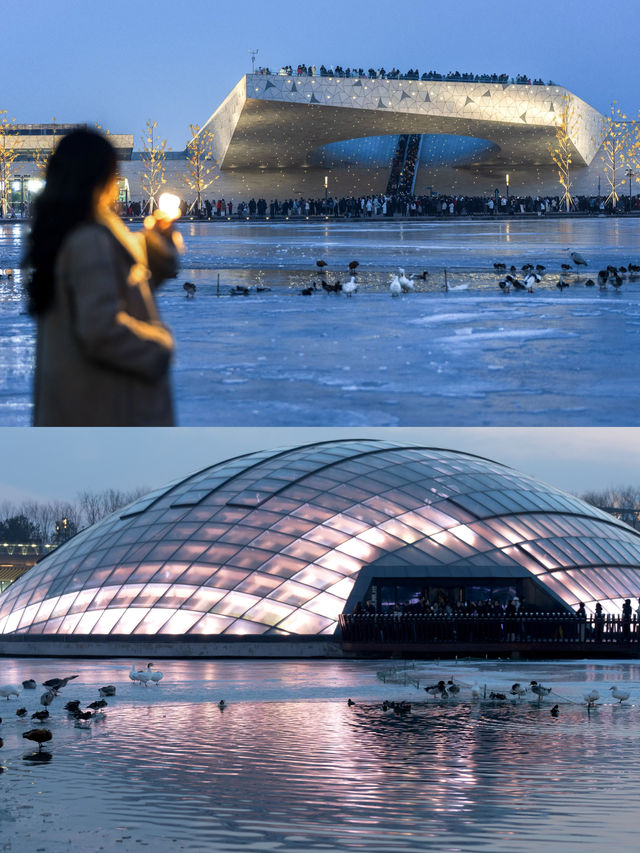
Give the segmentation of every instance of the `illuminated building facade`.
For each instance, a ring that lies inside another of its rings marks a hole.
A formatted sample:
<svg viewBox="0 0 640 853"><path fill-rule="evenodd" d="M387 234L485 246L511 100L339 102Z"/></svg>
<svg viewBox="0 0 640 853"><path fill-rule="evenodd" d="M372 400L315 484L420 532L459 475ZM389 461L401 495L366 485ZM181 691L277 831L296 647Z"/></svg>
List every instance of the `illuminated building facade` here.
<svg viewBox="0 0 640 853"><path fill-rule="evenodd" d="M253 453L214 465L154 491L74 537L31 569L0 596L0 634L121 635L334 635L340 613L350 612L377 589L432 589L449 596L471 595L478 589L505 596L525 594L529 603L562 611L584 601L591 611L598 600L608 612L619 612L622 599L640 595L640 535L617 519L573 497L497 463L464 453L371 440L345 440ZM377 607L386 606L382 591Z"/></svg>
<svg viewBox="0 0 640 853"><path fill-rule="evenodd" d="M244 76L202 127L213 133L213 151L220 168L216 181L203 195L230 200L306 198L334 197L410 193L427 196L433 192L484 196L507 192L507 182L512 195L558 195L557 171L548 148L554 146L558 114L566 100L571 106L572 185L574 194L596 194L599 180L605 180L599 155L605 117L583 100L559 86L510 83L297 76L250 74ZM15 164L16 182L22 181L11 201L29 201L31 193L26 182L40 177L32 156L52 150L60 136L77 125L12 125L9 132L21 154ZM119 156L122 181L121 201L143 200L141 152L133 152L133 134L109 134ZM185 151L173 151L166 154L166 189L185 199L194 200L184 176L189 171Z"/></svg>

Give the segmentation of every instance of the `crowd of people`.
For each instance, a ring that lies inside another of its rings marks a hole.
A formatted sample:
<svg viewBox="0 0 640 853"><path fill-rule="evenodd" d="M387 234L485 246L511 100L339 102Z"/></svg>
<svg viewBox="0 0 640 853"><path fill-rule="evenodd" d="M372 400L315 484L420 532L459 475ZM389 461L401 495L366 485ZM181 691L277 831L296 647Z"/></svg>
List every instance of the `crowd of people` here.
<svg viewBox="0 0 640 853"><path fill-rule="evenodd" d="M409 603L376 606L371 599L355 604L353 617L374 617L354 620L348 616L345 628L352 639L400 641L470 642L476 640L517 642L540 641L562 642L571 641L604 643L637 642L640 638L640 597L635 612L629 598L624 601L620 614L605 614L600 603L596 603L593 614L587 613L584 603L580 602L573 615L559 608L551 609L527 604L516 595L509 600L501 601L495 598L475 601L453 601L442 595L433 601L422 594L417 600ZM414 617L431 617L424 621Z"/></svg>
<svg viewBox="0 0 640 853"><path fill-rule="evenodd" d="M557 196L505 195L496 190L493 194L480 196L451 195L447 194L414 195L405 193L334 197L273 199L253 198L236 203L232 200L220 199L205 199L200 209L182 202L182 215L202 219L242 218L277 219L301 219L318 216L347 219L390 218L397 216L412 218L418 217L447 218L474 215L497 216L531 214L553 214L563 210L561 199ZM603 196L574 196L574 212L598 215L640 210L640 195L621 199L615 208ZM136 217L148 212L146 205L136 200L120 207L123 216Z"/></svg>
<svg viewBox="0 0 640 853"><path fill-rule="evenodd" d="M364 78L375 79L439 81L533 85L556 85L550 80L547 84L540 78L531 79L528 75L520 74L512 77L504 73L500 74L477 74L455 71L445 74L432 70L420 73L418 69L413 69L403 72L394 67L388 71L384 67L364 69L347 66L338 65L326 67L323 63L319 68L314 64L307 65L303 63L296 66L284 65L276 72L271 71L268 67L259 67L256 72L263 75L277 74L283 76Z"/></svg>

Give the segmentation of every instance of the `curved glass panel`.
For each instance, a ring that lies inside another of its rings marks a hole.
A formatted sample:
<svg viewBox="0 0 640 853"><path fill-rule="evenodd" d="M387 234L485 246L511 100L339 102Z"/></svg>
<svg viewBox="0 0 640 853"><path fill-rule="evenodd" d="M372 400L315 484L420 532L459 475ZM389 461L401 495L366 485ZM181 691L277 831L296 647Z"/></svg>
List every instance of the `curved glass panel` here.
<svg viewBox="0 0 640 853"><path fill-rule="evenodd" d="M100 635L183 634L332 634L362 568L374 565L381 575L389 561L455 577L526 573L567 603L609 601L640 595L640 535L618 520L576 498L487 459L453 451L370 440L348 440L254 453L209 467L154 492L86 530L42 560L0 595L0 633Z"/></svg>

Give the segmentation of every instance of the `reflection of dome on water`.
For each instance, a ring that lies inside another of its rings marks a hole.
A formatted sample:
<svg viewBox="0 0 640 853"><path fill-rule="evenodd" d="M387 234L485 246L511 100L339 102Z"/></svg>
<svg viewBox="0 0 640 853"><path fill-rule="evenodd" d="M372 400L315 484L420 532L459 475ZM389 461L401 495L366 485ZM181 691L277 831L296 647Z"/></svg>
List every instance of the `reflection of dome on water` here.
<svg viewBox="0 0 640 853"><path fill-rule="evenodd" d="M529 584L528 591L566 605L622 599L640 593L640 535L616 519L567 494L496 463L463 453L370 440L348 440L254 453L215 465L153 492L74 537L15 582L0 597L0 633L103 635L154 634L333 634L339 614L366 595L371 580L411 578L451 580L500 579Z"/></svg>

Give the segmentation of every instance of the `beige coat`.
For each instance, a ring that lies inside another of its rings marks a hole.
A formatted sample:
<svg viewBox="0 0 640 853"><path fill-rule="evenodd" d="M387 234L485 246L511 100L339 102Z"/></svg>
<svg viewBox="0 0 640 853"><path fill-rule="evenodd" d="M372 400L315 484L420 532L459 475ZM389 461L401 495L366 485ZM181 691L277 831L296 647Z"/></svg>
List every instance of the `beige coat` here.
<svg viewBox="0 0 640 853"><path fill-rule="evenodd" d="M171 244L155 230L132 234L115 215L75 228L62 243L56 262L54 303L38 321L34 399L34 426L171 426L174 420L168 373L174 346L170 332L160 321L152 292L162 279L175 276L177 271L176 254Z"/></svg>

